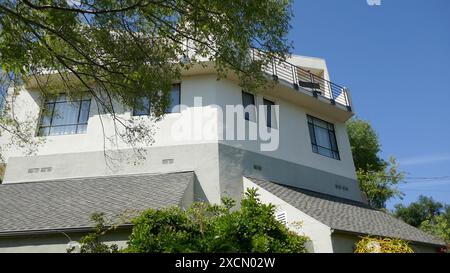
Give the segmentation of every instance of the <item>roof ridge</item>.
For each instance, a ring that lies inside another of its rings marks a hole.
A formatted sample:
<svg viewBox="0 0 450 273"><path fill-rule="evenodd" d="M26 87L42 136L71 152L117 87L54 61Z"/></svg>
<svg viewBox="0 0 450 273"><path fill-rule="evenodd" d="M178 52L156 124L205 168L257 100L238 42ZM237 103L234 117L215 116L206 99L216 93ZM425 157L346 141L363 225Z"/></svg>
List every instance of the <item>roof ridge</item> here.
<svg viewBox="0 0 450 273"><path fill-rule="evenodd" d="M43 180L30 181L14 182L0 184L0 187L17 185L30 184L37 184L54 182L65 181L74 181L86 179L93 179L100 178L113 177L140 176L152 176L161 175L172 174L191 173L195 173L195 171L191 170L186 170L184 171L165 172L147 173L143 173L121 174L106 175L88 176L81 177L63 178L59 178Z"/></svg>

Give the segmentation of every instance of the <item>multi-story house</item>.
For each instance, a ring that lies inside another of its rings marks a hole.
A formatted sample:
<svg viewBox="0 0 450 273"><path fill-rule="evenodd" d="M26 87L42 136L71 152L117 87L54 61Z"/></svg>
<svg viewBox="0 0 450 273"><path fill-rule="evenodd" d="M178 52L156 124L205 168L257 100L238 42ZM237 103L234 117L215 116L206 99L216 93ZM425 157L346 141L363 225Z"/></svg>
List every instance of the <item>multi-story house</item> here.
<svg viewBox="0 0 450 273"><path fill-rule="evenodd" d="M434 252L443 245L441 241L382 212L369 207L359 189L345 124L354 114L349 90L331 82L325 61L317 58L294 56L286 62L275 62L266 68L267 75L274 78L275 83L264 91L253 94L241 89L236 78L231 74L225 79L217 80L217 74L212 65L196 66L184 72L180 82L174 83L171 93L171 106L162 120L155 122L154 144L143 147L145 156L137 161L132 160L135 151L123 143L115 143L111 148L107 139L115 133L110 116L101 113L88 95L75 102L69 102L61 89L61 96L46 101L32 81L28 82L16 100L16 109L21 109L19 115L36 117L36 138L46 137L46 141L34 156L24 156L19 148L9 150L3 183L0 187L0 252L52 252L65 251L70 241L76 241L93 227L89 217L93 212L104 212L110 219L128 210L141 210L175 205L185 207L195 201L218 203L224 195L239 199L246 188L257 188L262 201L276 205L277 218L297 232L311 238L310 252L351 252L359 236L366 234L400 238L411 241L416 251ZM146 101L141 109L130 109L117 105L116 114L126 119L145 119L150 114L151 102ZM119 244L125 242L130 231L130 224L122 223L119 228L105 239ZM235 106L247 107L245 112L239 112ZM42 115L44 108L49 115Z"/></svg>

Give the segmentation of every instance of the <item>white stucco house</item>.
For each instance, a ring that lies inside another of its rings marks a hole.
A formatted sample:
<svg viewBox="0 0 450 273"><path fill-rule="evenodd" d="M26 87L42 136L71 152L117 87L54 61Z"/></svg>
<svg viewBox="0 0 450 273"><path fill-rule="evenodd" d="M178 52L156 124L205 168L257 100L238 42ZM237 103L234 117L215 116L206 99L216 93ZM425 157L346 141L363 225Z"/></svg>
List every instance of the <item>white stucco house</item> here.
<svg viewBox="0 0 450 273"><path fill-rule="evenodd" d="M442 241L367 205L356 180L355 170L345 124L354 114L349 90L331 82L325 61L321 59L295 55L286 62L276 62L265 71L277 82L265 91L254 94L243 91L234 76L219 80L212 65L196 66L184 72L181 81L174 84L172 92L172 106L162 120L157 122L153 145L144 146L146 157L137 163L126 159L134 153L131 148L119 143L110 153L118 158L113 164L105 160L104 135L115 135L110 117L101 113L88 95L75 102L68 102L62 89L59 98L48 100L40 94L33 82L28 83L15 102L20 115L35 116L36 138L46 137L47 141L34 156L25 156L20 148L11 148L6 155L6 169L0 191L0 252L64 252L70 241L76 241L93 227L88 217L94 212L103 212L109 217L117 216L126 210L141 210L176 205L184 207L195 201L218 203L224 195L239 199L246 188L258 188L262 201L276 205L278 218L291 228L311 238L311 252L351 252L358 237L366 234L400 238L410 241L417 251L434 252L443 245ZM235 128L230 128L223 110L228 106L249 106L249 111L233 117L237 124L243 124L247 130L263 127L266 138L236 140ZM125 119L145 119L149 109L128 109L117 104L116 113ZM121 244L125 242L130 231L130 224L123 224L117 231L109 235L108 240ZM251 108L265 105L265 115ZM42 109L60 114L41 116ZM191 130L179 129L187 123ZM199 109L202 113L200 117L194 115ZM292 224L302 222L301 228ZM6 142L8 137L4 136L0 141Z"/></svg>

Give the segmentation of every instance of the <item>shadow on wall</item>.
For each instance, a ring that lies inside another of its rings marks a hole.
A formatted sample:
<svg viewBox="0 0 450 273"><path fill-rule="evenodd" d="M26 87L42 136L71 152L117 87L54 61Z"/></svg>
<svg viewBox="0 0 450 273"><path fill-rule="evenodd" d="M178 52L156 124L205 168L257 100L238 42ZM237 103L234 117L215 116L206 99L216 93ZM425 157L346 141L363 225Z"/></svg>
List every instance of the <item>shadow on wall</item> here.
<svg viewBox="0 0 450 273"><path fill-rule="evenodd" d="M253 168L254 159L249 156L249 153L242 149L233 147L223 144L219 144L219 167L220 187L221 197L230 197L236 201L237 208L239 207L242 196L244 190L243 185L243 176L250 176L254 175ZM239 143L235 143L236 147L241 147Z"/></svg>
<svg viewBox="0 0 450 273"><path fill-rule="evenodd" d="M193 194L193 201L196 202L201 202L210 203L203 189L198 180L197 176L195 174L195 178L193 188L194 193Z"/></svg>

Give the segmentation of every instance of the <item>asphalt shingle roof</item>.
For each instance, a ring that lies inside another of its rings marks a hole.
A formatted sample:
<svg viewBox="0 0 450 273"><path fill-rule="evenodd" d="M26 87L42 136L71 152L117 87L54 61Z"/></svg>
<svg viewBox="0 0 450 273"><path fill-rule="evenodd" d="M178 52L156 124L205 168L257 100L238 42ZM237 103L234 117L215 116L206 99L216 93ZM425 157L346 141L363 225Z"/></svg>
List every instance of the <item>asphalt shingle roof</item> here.
<svg viewBox="0 0 450 273"><path fill-rule="evenodd" d="M330 227L338 231L373 235L394 238L399 238L404 240L442 246L446 244L443 241L412 226L409 225L384 212L377 210L371 208L365 204L340 198L286 186L263 180L249 177L251 181L303 212Z"/></svg>
<svg viewBox="0 0 450 273"><path fill-rule="evenodd" d="M113 223L125 212L130 212L142 211L149 208L157 209L181 204L185 192L189 185L194 179L194 172L181 172L179 173L128 175L53 180L0 185L0 235L4 234L27 233L38 231L44 231L89 228L93 226L90 216L94 213L105 213L106 219Z"/></svg>

